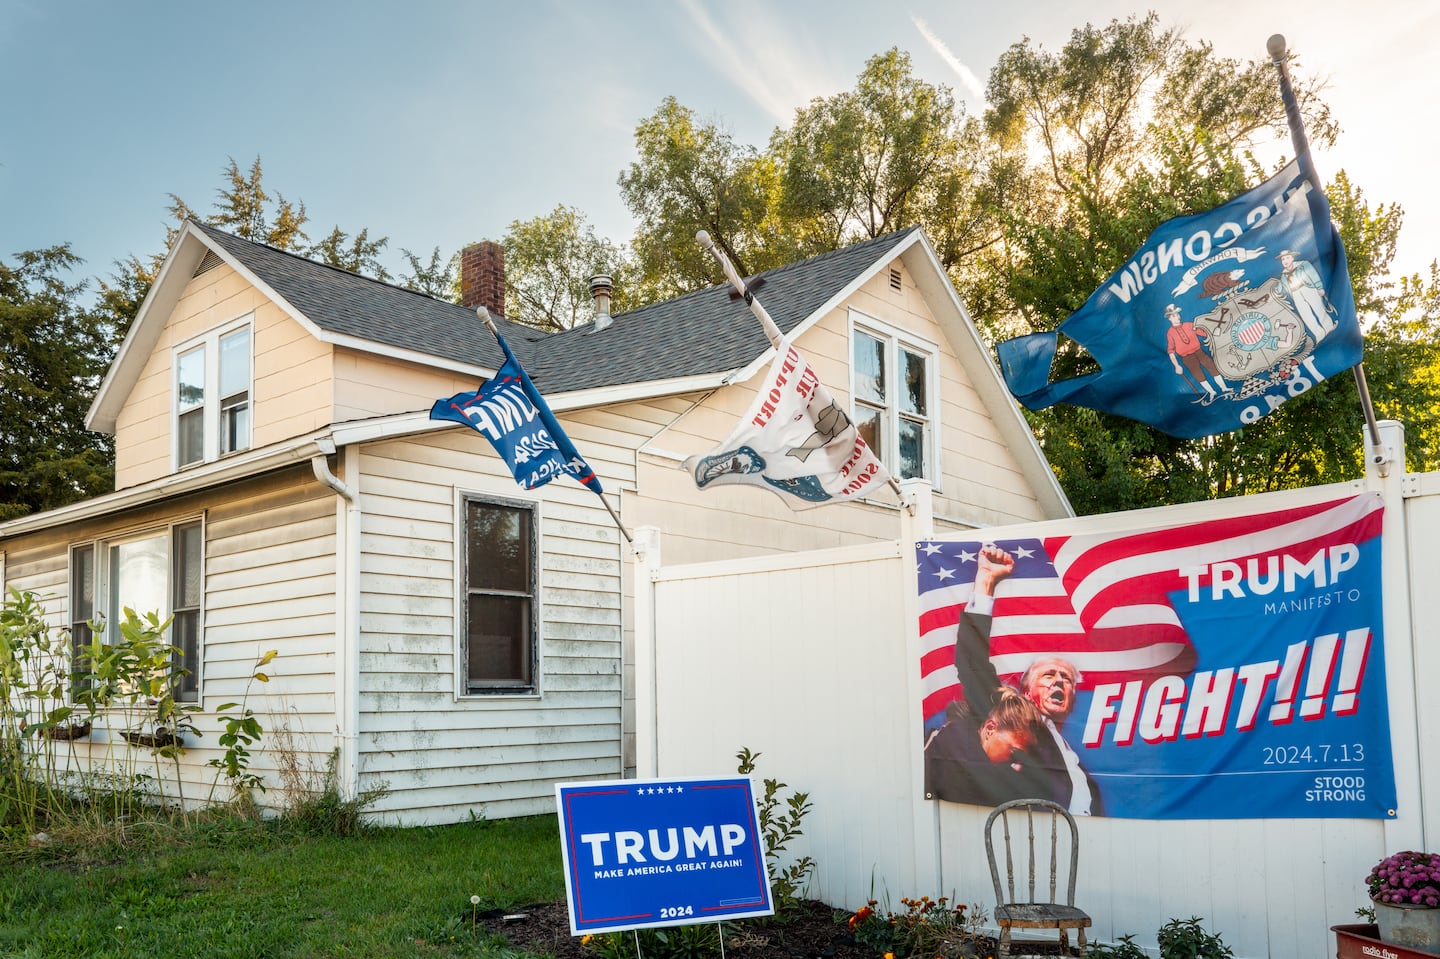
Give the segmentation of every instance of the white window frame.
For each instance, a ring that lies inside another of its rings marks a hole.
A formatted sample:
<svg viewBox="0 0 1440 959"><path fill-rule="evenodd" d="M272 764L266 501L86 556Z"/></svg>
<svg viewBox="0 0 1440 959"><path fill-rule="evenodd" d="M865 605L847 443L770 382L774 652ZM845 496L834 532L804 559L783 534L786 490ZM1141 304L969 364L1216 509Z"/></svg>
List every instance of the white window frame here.
<svg viewBox="0 0 1440 959"><path fill-rule="evenodd" d="M176 533L180 528L194 525L199 528L200 542L199 566L200 584L199 604L194 610L196 618L196 641L193 661L182 661L183 667L190 670L193 689L182 688L176 692L176 700L184 702L203 702L203 672L205 641L205 598L206 525L203 516L187 516L162 524L121 531L89 541L71 544L68 557L71 603L76 593L75 557L78 550L91 549L94 580L92 618L103 622L102 643L113 644L124 605L131 605L140 616L156 611L162 621L174 614L176 591ZM115 548L150 539L163 539L165 544L165 563L164 602L158 610L136 608L123 597L112 597L112 590L116 576L112 561L112 552ZM176 645L173 623L165 638L166 642ZM72 609L68 614L73 621L76 611Z"/></svg>
<svg viewBox="0 0 1440 959"><path fill-rule="evenodd" d="M855 359L856 335L862 333L883 343L887 372L887 394L882 412L883 448L874 451L897 480L903 479L899 471L899 426L902 418L916 420L920 418L900 412L900 352L902 348L924 358L926 374L926 408L928 412L924 419L925 458L922 465L924 477L937 492L941 489L939 436L940 432L939 349L937 345L876 318L852 309L849 313L849 333L847 339L851 419L858 423L857 409L859 405Z"/></svg>
<svg viewBox="0 0 1440 959"><path fill-rule="evenodd" d="M254 422L255 334L253 312L176 345L172 349L170 395L170 410L172 462L176 471L205 463L248 449L253 445ZM221 449L222 399L220 393L221 357L220 342L242 330L247 332L249 341L248 372L245 388L248 425L244 439L233 450ZM202 434L200 458L187 463L181 461L179 390L181 358L198 348L204 348L204 394L201 406Z"/></svg>
<svg viewBox="0 0 1440 959"><path fill-rule="evenodd" d="M455 653L455 694L457 699L471 700L518 699L539 699L542 693L543 667L542 647L544 630L542 585L540 581L543 546L541 532L541 500L500 495L482 491L457 489L454 503L455 529L454 543L455 631L453 648ZM525 684L498 681L491 685L472 685L469 678L468 659L469 613L468 543L465 536L468 526L467 510L470 503L525 510L530 514L532 551L530 558L530 682Z"/></svg>

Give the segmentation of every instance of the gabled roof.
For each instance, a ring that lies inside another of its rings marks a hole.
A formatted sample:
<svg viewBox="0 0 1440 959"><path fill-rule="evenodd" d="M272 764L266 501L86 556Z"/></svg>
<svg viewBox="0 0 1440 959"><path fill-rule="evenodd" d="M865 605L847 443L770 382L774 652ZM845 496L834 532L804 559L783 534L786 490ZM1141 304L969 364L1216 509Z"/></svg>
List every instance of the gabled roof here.
<svg viewBox="0 0 1440 959"><path fill-rule="evenodd" d="M572 390L734 371L750 364L771 347L756 317L728 283L695 292L615 316L613 324L597 333L591 323L554 335L536 346L534 376L554 388ZM891 259L890 255L908 239L918 239L918 228L909 228L756 275L751 281L763 281L755 294L783 334L791 335L830 303Z"/></svg>
<svg viewBox="0 0 1440 959"><path fill-rule="evenodd" d="M115 417L159 338L159 332L190 278L211 253L241 273L319 340L481 377L491 374L504 360L496 341L469 309L255 243L193 221L186 221L87 415L87 427L113 432ZM690 388L711 387L764 355L770 346L749 308L726 283L616 316L612 325L598 333L590 323L562 333L547 333L494 316L511 348L547 395L652 383L685 383ZM910 228L763 273L762 300L781 331L792 335L826 305L873 274L894 250L919 237L918 228Z"/></svg>
<svg viewBox="0 0 1440 959"><path fill-rule="evenodd" d="M548 333L495 317L509 343L536 383L560 392L731 372L750 363L771 345L747 305L725 283L615 316L613 324L598 333L591 322L561 333ZM196 228L247 267L249 271L321 329L337 335L412 350L492 372L504 360L493 338L469 309L256 244L198 223ZM919 228L910 228L763 273L762 301L782 332L791 333L836 294Z"/></svg>
<svg viewBox="0 0 1440 959"><path fill-rule="evenodd" d="M495 339L471 309L236 237L214 228L193 221L188 225L242 266L244 270L321 330L336 337L422 353L476 368L494 370L505 361ZM523 342L545 336L542 332L498 317L493 318L512 347L525 360Z"/></svg>
<svg viewBox="0 0 1440 959"><path fill-rule="evenodd" d="M493 374L504 358L495 340L469 309L239 238L193 221L185 222L86 416L88 428L113 432L120 407L138 379L187 283L211 256L227 263L320 341L482 378ZM547 333L494 317L507 341L556 411L712 388L748 378L769 359L771 346L749 308L725 283L616 316L606 329L596 331L592 322L561 333ZM1048 513L1070 515L1070 506L930 244L918 228L909 228L760 274L757 296L782 332L795 339L897 258L905 263L1000 432ZM412 416L426 422L424 410Z"/></svg>

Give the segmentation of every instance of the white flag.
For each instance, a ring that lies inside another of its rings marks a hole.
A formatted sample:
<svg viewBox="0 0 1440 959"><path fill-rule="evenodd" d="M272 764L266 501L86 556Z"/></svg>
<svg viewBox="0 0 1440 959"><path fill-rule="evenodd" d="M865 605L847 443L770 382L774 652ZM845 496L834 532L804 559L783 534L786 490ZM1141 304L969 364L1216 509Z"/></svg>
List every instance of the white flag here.
<svg viewBox="0 0 1440 959"><path fill-rule="evenodd" d="M775 359L752 405L730 436L708 455L689 457L684 464L701 490L717 485L740 484L771 489L794 509L859 499L887 482L891 476L860 435L850 418L822 385L812 369L787 340L781 338Z"/></svg>

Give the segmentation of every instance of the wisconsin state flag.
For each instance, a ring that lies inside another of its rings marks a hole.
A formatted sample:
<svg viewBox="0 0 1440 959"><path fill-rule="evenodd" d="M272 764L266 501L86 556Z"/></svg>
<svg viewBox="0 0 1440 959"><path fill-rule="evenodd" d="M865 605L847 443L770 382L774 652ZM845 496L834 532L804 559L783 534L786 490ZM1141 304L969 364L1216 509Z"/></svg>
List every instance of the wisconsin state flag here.
<svg viewBox="0 0 1440 959"><path fill-rule="evenodd" d="M1038 410L1062 402L1136 419L1174 436L1190 438L1227 432L1260 419L1283 403L1361 361L1363 346L1342 244L1323 193L1293 162L1269 180L1212 211L1170 220L1155 230L1138 251L1054 331L1010 339L999 344L1000 367L1010 390L1025 407ZM1049 377L1061 334L1083 347L1100 366L1096 371L1054 382Z"/></svg>

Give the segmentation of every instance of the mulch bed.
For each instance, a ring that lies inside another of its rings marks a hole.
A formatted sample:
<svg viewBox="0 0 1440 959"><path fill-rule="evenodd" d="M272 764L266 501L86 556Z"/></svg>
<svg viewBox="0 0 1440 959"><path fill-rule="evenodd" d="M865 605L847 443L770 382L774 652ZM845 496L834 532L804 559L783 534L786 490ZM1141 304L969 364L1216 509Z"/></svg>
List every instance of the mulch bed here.
<svg viewBox="0 0 1440 959"><path fill-rule="evenodd" d="M724 952L726 959L879 959L875 951L856 943L843 922L837 921L831 906L808 899L787 912L783 920L745 920L725 939ZM512 947L540 956L552 956L556 959L596 959L595 953L582 946L580 938L571 936L566 902L560 901L526 906L505 914L496 911L479 915L480 922L490 931L505 936ZM1028 943L1013 952L1028 955L1059 955L1058 943ZM982 959L995 956L995 943L991 940L979 940L977 954Z"/></svg>

